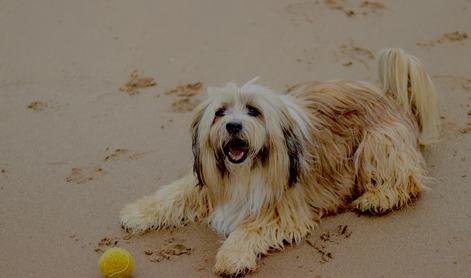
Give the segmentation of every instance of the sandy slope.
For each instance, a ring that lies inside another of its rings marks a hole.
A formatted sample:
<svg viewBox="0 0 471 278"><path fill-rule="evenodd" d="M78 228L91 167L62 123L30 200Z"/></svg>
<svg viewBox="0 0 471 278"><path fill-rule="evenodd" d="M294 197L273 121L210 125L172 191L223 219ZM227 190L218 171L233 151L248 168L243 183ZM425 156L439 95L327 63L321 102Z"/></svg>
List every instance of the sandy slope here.
<svg viewBox="0 0 471 278"><path fill-rule="evenodd" d="M170 107L177 97L163 93L183 83L200 81L215 85L231 81L244 82L257 75L262 77L261 83L280 90L293 83L317 79L359 79L376 82L376 66L369 51L375 53L385 46L400 46L420 57L432 75L438 89L445 130L445 141L426 150L430 173L435 179L428 184L431 189L413 206L384 217L360 217L351 212L325 219L320 231L334 231L338 225L348 225L352 236L323 244L333 257L324 263L319 252L305 243L262 259L259 270L254 277L466 277L471 271L471 169L471 135L458 132L471 118L467 114L471 109L471 40L455 41L443 39L443 34L456 31L471 33L471 1L410 0L380 0L386 8L360 7L362 1L338 1L339 7L319 1L252 1L204 0L200 1L110 0L61 1L57 0L1 0L0 5L0 223L0 277L97 277L95 245L104 237L124 236L117 222L118 212L123 205L178 177L191 162L190 140L188 128L192 113L173 112ZM178 231L153 233L118 242L134 254L136 262L135 277L208 277L221 239L204 225L191 225ZM159 262L150 262L143 250L162 247L171 236L192 248L192 253ZM154 77L158 84L132 96L118 90L135 68L145 76ZM31 108L27 106L35 101L44 103ZM117 149L125 149L108 158Z"/></svg>

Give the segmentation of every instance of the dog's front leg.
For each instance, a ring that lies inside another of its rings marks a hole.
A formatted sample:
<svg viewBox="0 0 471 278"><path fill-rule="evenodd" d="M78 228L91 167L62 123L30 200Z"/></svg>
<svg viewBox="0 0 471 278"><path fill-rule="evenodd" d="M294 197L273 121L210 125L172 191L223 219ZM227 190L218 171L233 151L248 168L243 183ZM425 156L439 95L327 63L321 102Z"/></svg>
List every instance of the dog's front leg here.
<svg viewBox="0 0 471 278"><path fill-rule="evenodd" d="M120 221L124 229L133 233L140 233L150 229L159 229L184 225L189 221L199 221L207 216L210 208L208 201L207 187L197 185L197 181L193 174L190 174L168 185L162 186L158 191L151 195L142 198L124 207L120 214Z"/></svg>
<svg viewBox="0 0 471 278"><path fill-rule="evenodd" d="M299 243L317 224L315 217L312 217L307 209L296 211L301 206L290 211L285 209L291 205L285 203L283 208L279 208L273 209L269 216L264 216L255 218L251 221L245 221L238 226L226 239L216 255L216 262L213 269L216 274L227 276L236 276L243 275L256 269L257 259L262 255L267 254L270 249L282 249L285 243ZM298 212L300 215L293 215ZM292 204L296 206L299 204Z"/></svg>
<svg viewBox="0 0 471 278"><path fill-rule="evenodd" d="M261 234L258 234L254 229L253 231L249 230L244 227L239 227L228 236L219 250L216 256L216 262L213 269L216 274L232 277L242 275L255 270L258 256L261 253L268 250L269 243L264 240ZM276 244L275 242L271 242L272 244Z"/></svg>

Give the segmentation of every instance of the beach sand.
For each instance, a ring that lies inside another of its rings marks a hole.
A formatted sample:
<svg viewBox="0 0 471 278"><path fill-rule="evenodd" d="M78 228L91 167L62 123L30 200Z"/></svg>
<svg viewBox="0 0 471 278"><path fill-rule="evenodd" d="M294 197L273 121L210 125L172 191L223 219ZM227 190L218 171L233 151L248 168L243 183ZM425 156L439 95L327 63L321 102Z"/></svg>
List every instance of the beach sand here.
<svg viewBox="0 0 471 278"><path fill-rule="evenodd" d="M471 1L414 0L346 1L261 0L257 1L200 0L194 1L117 0L113 1L0 0L0 277L99 277L97 262L102 250L115 245L125 248L135 256L135 277L211 277L215 254L223 239L203 224L193 224L177 230L156 232L130 237L122 231L118 222L119 211L126 204L181 176L190 167L192 159L190 133L191 109L205 96L205 87L233 81L243 83L258 75L262 84L281 91L295 83L314 80L351 79L377 83L375 54L384 47L402 47L422 60L437 86L445 140L426 149L425 154L431 179L427 183L430 189L408 207L381 217L359 216L352 212L326 218L308 241L262 258L257 272L248 277L467 277L471 271L471 39Z"/></svg>

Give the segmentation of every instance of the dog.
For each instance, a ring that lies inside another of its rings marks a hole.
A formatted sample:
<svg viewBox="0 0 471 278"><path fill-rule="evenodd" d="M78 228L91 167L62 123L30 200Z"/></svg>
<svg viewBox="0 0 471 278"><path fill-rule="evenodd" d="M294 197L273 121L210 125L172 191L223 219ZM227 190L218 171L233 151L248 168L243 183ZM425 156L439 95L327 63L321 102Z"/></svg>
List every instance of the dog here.
<svg viewBox="0 0 471 278"><path fill-rule="evenodd" d="M292 86L284 95L250 81L241 87L231 83L219 88L208 88L209 97L196 108L191 127L194 162L192 171L181 179L159 188L157 192L128 205L120 212L120 222L126 230L135 233L181 226L191 222L206 221L217 233L227 236L216 256L214 273L226 276L238 276L256 270L257 260L271 250L282 249L285 244L297 244L317 227L322 217L352 208L362 213L383 214L402 207L414 200L425 187L425 163L420 147L439 141L440 128L435 89L431 80L418 59L397 48L388 48L379 53L379 73L381 88L364 82L346 81L312 82Z"/></svg>

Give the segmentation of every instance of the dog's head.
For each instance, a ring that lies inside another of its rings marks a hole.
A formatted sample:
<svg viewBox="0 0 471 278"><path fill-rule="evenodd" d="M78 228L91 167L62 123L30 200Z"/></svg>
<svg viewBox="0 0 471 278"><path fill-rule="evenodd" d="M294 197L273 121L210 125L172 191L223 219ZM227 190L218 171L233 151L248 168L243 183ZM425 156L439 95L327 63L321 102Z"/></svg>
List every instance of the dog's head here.
<svg viewBox="0 0 471 278"><path fill-rule="evenodd" d="M294 111L281 96L260 85L247 84L239 88L234 84L229 84L221 88L208 88L209 98L197 108L192 125L194 164L194 170L201 185L207 184L208 180L212 180L222 176L237 170L239 166L251 169L255 167L265 167L266 175L272 175L274 180L283 181L286 185L291 186L297 181L300 170L304 149L302 141L306 135L301 132L299 111Z"/></svg>

